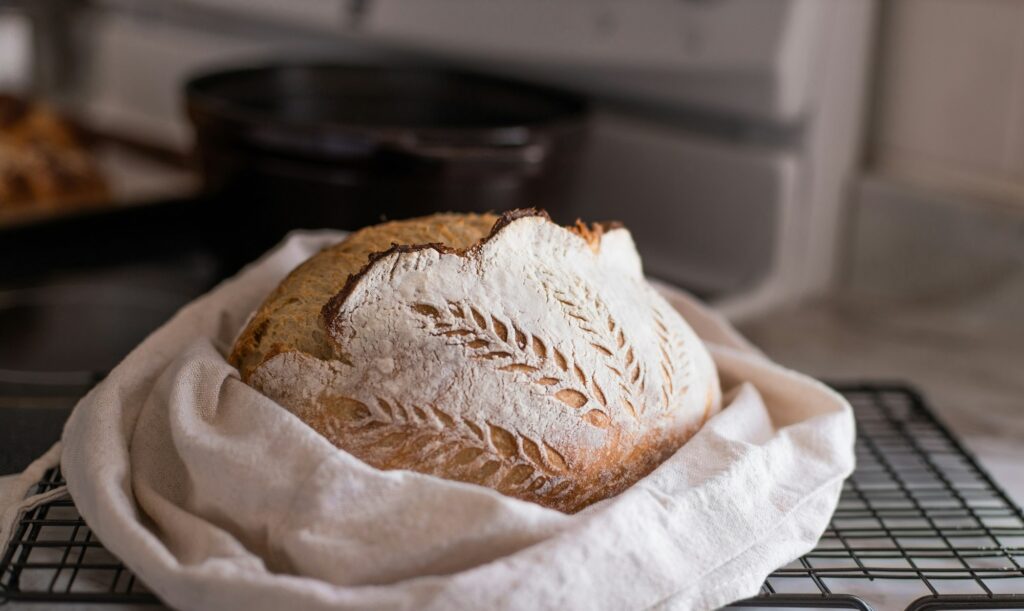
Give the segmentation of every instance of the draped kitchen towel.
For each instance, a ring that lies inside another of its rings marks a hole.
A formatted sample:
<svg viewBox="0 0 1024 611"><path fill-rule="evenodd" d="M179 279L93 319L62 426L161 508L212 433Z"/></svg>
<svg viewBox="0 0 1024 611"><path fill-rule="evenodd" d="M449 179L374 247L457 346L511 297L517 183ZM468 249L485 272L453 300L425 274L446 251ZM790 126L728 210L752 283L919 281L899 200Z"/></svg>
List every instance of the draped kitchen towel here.
<svg viewBox="0 0 1024 611"><path fill-rule="evenodd" d="M849 405L827 386L766 360L719 317L676 289L658 287L708 345L721 375L726 408L658 469L621 494L571 516L501 495L489 489L405 471L380 471L335 448L288 411L241 382L224 356L247 317L294 266L344 235L336 232L302 232L183 310L141 344L78 404L64 431L61 464L72 498L97 537L169 605L185 609L520 609L712 609L755 594L769 572L811 550L826 527L846 476L853 470L854 423Z"/></svg>

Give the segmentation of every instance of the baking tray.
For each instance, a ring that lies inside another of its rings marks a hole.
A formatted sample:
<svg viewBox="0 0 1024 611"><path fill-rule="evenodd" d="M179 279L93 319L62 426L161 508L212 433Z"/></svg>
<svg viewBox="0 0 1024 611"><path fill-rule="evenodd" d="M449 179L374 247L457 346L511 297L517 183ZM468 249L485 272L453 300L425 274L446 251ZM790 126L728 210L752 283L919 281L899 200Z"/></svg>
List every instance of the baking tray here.
<svg viewBox="0 0 1024 611"><path fill-rule="evenodd" d="M78 136L107 183L108 193L105 197L60 203L26 203L13 206L0 206L0 239L11 230L48 224L52 222L128 210L171 199L180 199L198 194L201 190L200 181L187 155L139 140L93 129L70 117L62 118Z"/></svg>
<svg viewBox="0 0 1024 611"><path fill-rule="evenodd" d="M762 586L760 596L733 604L738 607L840 608L864 610L902 608L917 611L1024 608L1024 515L932 413L918 392L902 384L834 384L853 406L858 428L856 471L844 484L838 508L815 550L773 573ZM68 497L39 506L23 515L16 527L14 539L0 558L0 600L56 603L160 604L159 600L95 538ZM64 485L58 468L49 470L31 492L43 492Z"/></svg>

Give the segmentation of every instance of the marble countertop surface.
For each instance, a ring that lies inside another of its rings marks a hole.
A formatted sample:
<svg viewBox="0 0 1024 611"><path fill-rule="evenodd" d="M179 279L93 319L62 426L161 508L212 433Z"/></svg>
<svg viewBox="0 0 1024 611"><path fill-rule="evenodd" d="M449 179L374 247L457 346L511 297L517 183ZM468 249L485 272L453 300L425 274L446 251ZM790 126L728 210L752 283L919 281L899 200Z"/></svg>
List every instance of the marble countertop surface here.
<svg viewBox="0 0 1024 611"><path fill-rule="evenodd" d="M919 389L942 421L954 432L1019 506L1024 504L1024 268L1018 268L966 291L901 300L838 296L767 314L739 325L741 332L779 363L822 379L838 381L901 381Z"/></svg>

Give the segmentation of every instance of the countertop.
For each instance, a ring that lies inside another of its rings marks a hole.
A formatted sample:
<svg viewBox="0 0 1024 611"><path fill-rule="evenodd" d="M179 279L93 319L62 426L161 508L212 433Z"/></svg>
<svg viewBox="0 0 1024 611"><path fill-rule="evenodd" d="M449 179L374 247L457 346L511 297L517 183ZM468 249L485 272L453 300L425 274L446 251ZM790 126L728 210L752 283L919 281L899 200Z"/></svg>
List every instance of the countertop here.
<svg viewBox="0 0 1024 611"><path fill-rule="evenodd" d="M741 331L772 358L787 366L822 379L838 381L883 380L907 382L920 390L943 422L959 437L1019 505L1024 505L1024 268L1014 269L968 291L897 300L839 295L768 314L739 325Z"/></svg>

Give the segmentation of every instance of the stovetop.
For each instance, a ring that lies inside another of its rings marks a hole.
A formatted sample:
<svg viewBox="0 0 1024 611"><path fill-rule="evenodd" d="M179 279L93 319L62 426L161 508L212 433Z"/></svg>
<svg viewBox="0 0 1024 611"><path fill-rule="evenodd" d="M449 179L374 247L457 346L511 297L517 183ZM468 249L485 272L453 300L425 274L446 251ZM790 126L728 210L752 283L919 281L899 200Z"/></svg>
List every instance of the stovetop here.
<svg viewBox="0 0 1024 611"><path fill-rule="evenodd" d="M17 229L0 229L0 330L0 475L18 472L59 438L62 427L76 401L135 346L179 309L235 270L211 240L203 200L186 199L159 203L134 210L116 211Z"/></svg>

